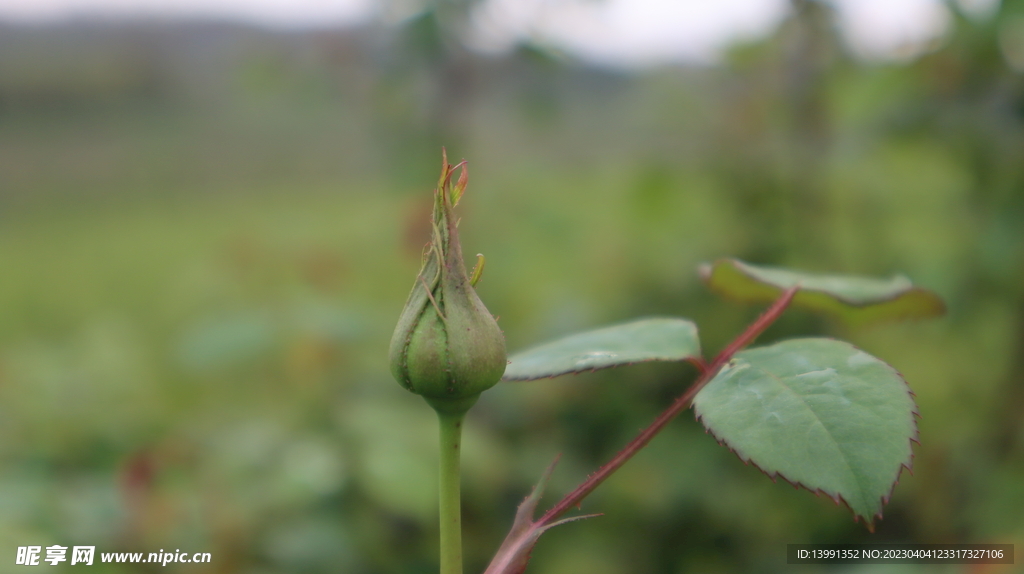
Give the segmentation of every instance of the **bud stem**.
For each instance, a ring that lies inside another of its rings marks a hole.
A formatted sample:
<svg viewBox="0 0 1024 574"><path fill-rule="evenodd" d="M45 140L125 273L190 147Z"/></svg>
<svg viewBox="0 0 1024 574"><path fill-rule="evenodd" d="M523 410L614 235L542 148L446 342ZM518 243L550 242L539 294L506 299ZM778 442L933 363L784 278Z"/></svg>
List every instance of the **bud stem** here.
<svg viewBox="0 0 1024 574"><path fill-rule="evenodd" d="M460 488L460 462L462 425L465 413L454 414L438 411L440 438L440 488L439 492L440 510L440 574L462 574L462 550Z"/></svg>

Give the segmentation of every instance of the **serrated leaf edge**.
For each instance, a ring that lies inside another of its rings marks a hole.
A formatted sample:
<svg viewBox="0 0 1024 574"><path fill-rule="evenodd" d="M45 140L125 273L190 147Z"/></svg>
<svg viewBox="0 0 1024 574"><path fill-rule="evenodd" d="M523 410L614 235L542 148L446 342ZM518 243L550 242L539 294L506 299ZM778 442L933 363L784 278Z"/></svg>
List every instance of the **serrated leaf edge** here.
<svg viewBox="0 0 1024 574"><path fill-rule="evenodd" d="M900 463L888 493L882 496L880 510L871 517L863 516L865 525L870 532L874 533L874 519L883 520L882 510L890 501L904 468L913 476L913 462L914 456L913 443L920 443L917 419L921 418L918 405L914 399L915 395L902 373L884 361L879 360L897 374L911 399L913 407L911 411L911 420L913 428L913 434L908 439L910 446L910 454L908 460ZM795 488L803 488L819 497L823 494L832 500L838 506L842 503L853 515L855 524L861 517L852 508L842 495L837 493L830 493L821 488L812 488L799 481L791 480L780 471L768 472L749 457L745 458L723 439L719 437L704 421L693 406L695 418L704 427L706 434L710 434L718 443L735 455L745 465L753 466L774 482L780 477ZM848 344L859 351L865 351L847 342L828 337L819 337Z"/></svg>
<svg viewBox="0 0 1024 574"><path fill-rule="evenodd" d="M652 358L613 364L605 366L590 368L577 369L559 372L554 374L532 377L507 377L503 376L502 382L521 382L538 380L555 378L566 375L577 375L585 373L591 373L603 370L646 363L659 362L695 362L697 358L691 357L680 359L656 357Z"/></svg>
<svg viewBox="0 0 1024 574"><path fill-rule="evenodd" d="M692 325L696 336L697 344L696 354L689 357L679 358L654 357L633 361L617 363L598 367L566 370L540 376L512 377L503 374L501 382L521 382L555 378L561 376L571 374L575 375L618 367L654 362L690 362L695 363L701 359L702 348L700 344L699 331L694 321L681 317L654 315L655 316L638 317L631 320L568 334L561 337L524 350L524 352L561 342L563 339L596 330L609 329L651 319L669 319L685 321ZM510 357L509 364L512 362Z"/></svg>
<svg viewBox="0 0 1024 574"><path fill-rule="evenodd" d="M943 300L935 293L927 289L911 284L906 288L897 292L891 296L878 298L867 302L858 302L841 295L825 290L800 286L800 291L818 293L834 299L852 308L861 309L895 301L911 293L919 292L927 296L936 306L936 315L943 315L946 311L946 306ZM711 263L705 263L699 266L698 273L702 280L712 291L721 296L729 298L735 298L721 287L717 286L710 281L717 265L724 262L737 263L733 268L751 280L760 284L783 292L785 288L773 283L766 282L749 274L744 268L752 265L734 258L720 258ZM896 274L889 279L901 277L910 280L904 274ZM808 274L815 274L810 272L804 272Z"/></svg>

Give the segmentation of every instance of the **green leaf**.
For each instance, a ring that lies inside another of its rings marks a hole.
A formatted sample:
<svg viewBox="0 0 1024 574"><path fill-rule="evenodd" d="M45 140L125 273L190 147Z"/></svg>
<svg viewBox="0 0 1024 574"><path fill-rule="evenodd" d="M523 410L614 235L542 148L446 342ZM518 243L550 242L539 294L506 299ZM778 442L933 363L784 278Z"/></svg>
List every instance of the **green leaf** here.
<svg viewBox="0 0 1024 574"><path fill-rule="evenodd" d="M942 315L946 306L937 294L913 285L909 279L901 275L886 279L853 276L813 274L772 267L756 266L733 259L720 259L713 264L700 266L700 275L711 290L723 296L741 301L758 303L774 301L783 290L798 284L802 287L794 298L792 304L832 315L849 324L859 325L884 320L924 318Z"/></svg>
<svg viewBox="0 0 1024 574"><path fill-rule="evenodd" d="M863 518L870 529L886 503L903 467L910 467L912 457L911 440L916 440L916 407L906 383L894 368L845 342L828 339L797 339L740 352L695 396L695 414L718 440L730 448L745 462L752 462L772 478L778 477L845 502L856 516Z"/></svg>
<svg viewBox="0 0 1024 574"><path fill-rule="evenodd" d="M503 377L505 381L522 380L531 380L646 361L680 361L700 357L700 345L695 324L688 320L676 318L648 318L608 327L579 333L523 351L512 356Z"/></svg>

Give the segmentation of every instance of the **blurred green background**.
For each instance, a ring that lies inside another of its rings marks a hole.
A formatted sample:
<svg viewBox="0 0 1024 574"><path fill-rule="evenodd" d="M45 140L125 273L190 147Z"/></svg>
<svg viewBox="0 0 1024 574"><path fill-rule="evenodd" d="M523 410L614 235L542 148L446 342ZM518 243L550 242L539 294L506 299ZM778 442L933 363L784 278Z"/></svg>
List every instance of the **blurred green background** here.
<svg viewBox="0 0 1024 574"><path fill-rule="evenodd" d="M905 62L875 63L854 60L839 39L829 5L803 1L768 38L730 48L720 64L610 71L528 44L507 55L485 57L463 48L454 32L467 7L450 4L394 26L288 32L222 23L84 22L37 26L0 25L0 569L12 572L17 545L95 545L98 552L210 551L212 565L166 567L167 572L436 573L436 426L431 409L395 384L387 370L387 342L419 266L442 144L453 159L468 159L471 178L461 209L464 250L487 255L487 270L478 291L505 331L510 351L573 331L646 315L677 315L697 320L706 350L715 352L760 310L715 299L698 283L696 264L721 256L819 271L884 275L900 272L945 296L951 312L940 320L850 330L798 310L790 311L761 341L818 333L844 338L896 366L913 386L922 415L912 474L904 472L874 536L828 499L769 480L716 443L687 412L582 506L606 516L558 528L541 539L529 573L783 572L787 542L1015 542L1017 567L799 567L801 572L1020 572L1024 549L1024 2L1007 0L988 18L966 17L952 4L952 28L934 50ZM485 394L467 422L464 461L466 572L481 572L511 523L515 507L557 453L563 453L546 504L568 491L649 423L695 376L691 366L670 364L637 366L532 383L502 384ZM159 567L95 564L96 573L165 571Z"/></svg>

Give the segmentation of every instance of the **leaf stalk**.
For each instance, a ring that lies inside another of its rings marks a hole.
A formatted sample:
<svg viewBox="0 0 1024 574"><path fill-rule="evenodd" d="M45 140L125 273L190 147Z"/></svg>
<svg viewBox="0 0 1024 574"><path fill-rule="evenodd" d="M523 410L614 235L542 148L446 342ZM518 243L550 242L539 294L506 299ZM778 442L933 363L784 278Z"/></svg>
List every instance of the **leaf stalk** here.
<svg viewBox="0 0 1024 574"><path fill-rule="evenodd" d="M798 285L786 290L763 314L716 356L709 366L702 368L704 361L697 363L701 373L692 385L679 397L651 424L621 450L608 462L542 516L537 525L545 525L551 523L574 507L578 507L582 500L651 441L663 428L681 412L689 408L696 395L736 353L751 343L783 313L799 289Z"/></svg>

